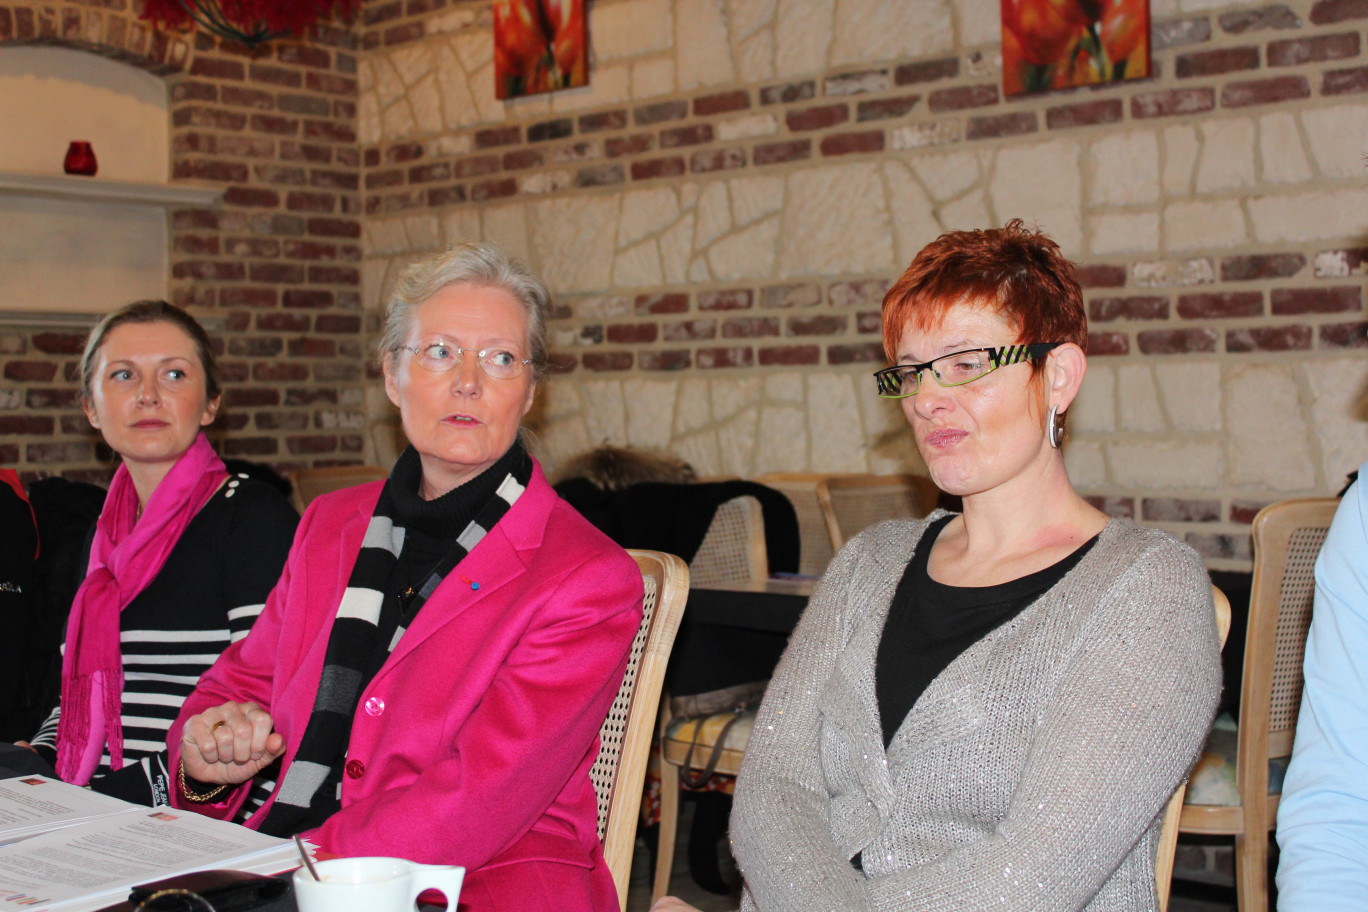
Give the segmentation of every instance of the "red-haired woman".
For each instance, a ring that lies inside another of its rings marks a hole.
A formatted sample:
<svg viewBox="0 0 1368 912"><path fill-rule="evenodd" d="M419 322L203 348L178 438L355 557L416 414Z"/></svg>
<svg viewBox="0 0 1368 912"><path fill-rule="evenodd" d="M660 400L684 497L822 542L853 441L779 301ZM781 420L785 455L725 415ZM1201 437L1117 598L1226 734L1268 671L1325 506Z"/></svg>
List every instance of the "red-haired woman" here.
<svg viewBox="0 0 1368 912"><path fill-rule="evenodd" d="M1155 855L1164 804L1200 750L1220 693L1221 671L1209 580L1196 553L1167 534L1101 514L1072 488L1060 450L1064 417L1085 377L1087 326L1079 285L1054 241L1013 221L1002 229L946 233L922 250L884 299L882 331L891 367L877 372L878 394L900 402L932 477L941 489L962 498L964 512L879 524L856 536L833 561L816 591L767 692L738 782L732 825L733 849L747 882L741 908L777 912L848 910L1155 910Z"/></svg>

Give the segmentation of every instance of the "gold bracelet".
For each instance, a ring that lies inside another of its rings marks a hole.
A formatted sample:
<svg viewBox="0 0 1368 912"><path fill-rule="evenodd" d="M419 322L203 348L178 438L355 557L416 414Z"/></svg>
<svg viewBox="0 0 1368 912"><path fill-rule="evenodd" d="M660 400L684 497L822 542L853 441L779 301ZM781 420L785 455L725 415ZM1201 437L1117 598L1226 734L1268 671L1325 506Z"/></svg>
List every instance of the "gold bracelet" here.
<svg viewBox="0 0 1368 912"><path fill-rule="evenodd" d="M228 788L228 784L223 784L206 793L199 793L192 791L187 782L186 774L183 759L178 766L178 783L183 796L190 802L200 804L210 802L218 796Z"/></svg>
<svg viewBox="0 0 1368 912"><path fill-rule="evenodd" d="M198 902L201 908L205 909L209 912L215 912L214 907L203 896L188 890L177 888L170 888L155 892L145 898L134 908L134 912L154 908L153 904L157 904L155 908L167 908L158 902L167 897L176 896L182 899L186 907L192 910L197 909L193 902Z"/></svg>

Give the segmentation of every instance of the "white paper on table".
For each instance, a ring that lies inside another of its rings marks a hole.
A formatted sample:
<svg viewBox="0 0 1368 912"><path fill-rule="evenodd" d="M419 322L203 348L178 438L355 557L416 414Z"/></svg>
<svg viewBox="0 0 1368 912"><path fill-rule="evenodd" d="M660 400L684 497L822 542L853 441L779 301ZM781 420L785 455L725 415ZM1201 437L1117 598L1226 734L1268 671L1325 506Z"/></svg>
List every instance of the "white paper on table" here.
<svg viewBox="0 0 1368 912"><path fill-rule="evenodd" d="M125 801L40 775L31 775L0 780L0 846L40 833L97 818L125 812L134 806Z"/></svg>
<svg viewBox="0 0 1368 912"><path fill-rule="evenodd" d="M74 825L0 847L0 909L33 912L97 909L125 898L131 886L197 870L221 868L262 871L282 871L298 865L298 855L292 842L264 835L232 823L210 819L194 813L162 807L145 808Z"/></svg>

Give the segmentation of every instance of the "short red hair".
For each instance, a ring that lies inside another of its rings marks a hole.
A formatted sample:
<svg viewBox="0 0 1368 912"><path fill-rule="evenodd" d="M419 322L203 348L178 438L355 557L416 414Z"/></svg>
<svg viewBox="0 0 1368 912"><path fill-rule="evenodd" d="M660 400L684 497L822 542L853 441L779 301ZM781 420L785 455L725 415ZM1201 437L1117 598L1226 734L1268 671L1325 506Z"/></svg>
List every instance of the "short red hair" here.
<svg viewBox="0 0 1368 912"><path fill-rule="evenodd" d="M909 324L922 332L936 325L953 306L962 303L978 303L992 307L1018 329L1018 343L1074 342L1086 351L1087 319L1073 264L1064 258L1057 243L1041 232L1027 228L1020 219L1012 219L1003 228L946 232L920 250L900 279L887 291L882 304L882 328L885 353L890 363L895 363L901 336ZM1044 358L1033 362L1037 371L1044 368Z"/></svg>

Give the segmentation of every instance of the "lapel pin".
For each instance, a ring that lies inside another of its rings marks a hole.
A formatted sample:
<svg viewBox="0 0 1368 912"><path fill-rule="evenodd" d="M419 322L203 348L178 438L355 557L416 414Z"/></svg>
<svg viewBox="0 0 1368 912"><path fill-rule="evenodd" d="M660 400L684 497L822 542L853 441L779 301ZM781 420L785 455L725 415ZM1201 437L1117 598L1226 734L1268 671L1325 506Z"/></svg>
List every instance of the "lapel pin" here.
<svg viewBox="0 0 1368 912"><path fill-rule="evenodd" d="M479 582L470 579L464 575L460 575L461 580L469 584L471 590L478 590L480 586Z"/></svg>

